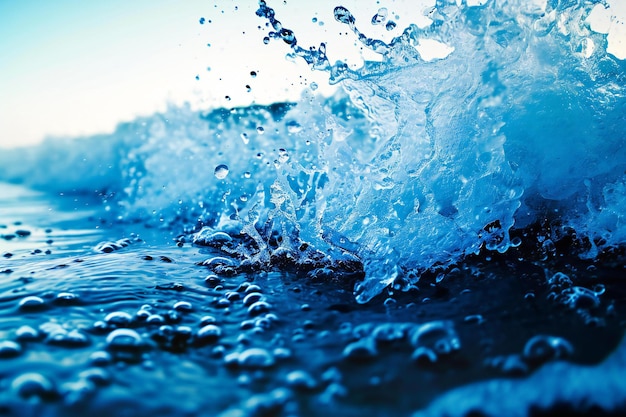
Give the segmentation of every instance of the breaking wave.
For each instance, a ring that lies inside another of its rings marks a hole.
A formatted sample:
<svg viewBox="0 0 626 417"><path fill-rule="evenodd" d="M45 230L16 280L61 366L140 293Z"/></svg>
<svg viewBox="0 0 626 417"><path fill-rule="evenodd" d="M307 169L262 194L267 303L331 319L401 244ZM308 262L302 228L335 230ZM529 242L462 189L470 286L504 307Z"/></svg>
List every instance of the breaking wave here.
<svg viewBox="0 0 626 417"><path fill-rule="evenodd" d="M71 140L48 140L40 146L2 151L0 158L0 178L55 192L95 193L103 200L103 213L110 212L120 221L142 221L180 230L199 244L215 245L251 269L293 264L328 275L345 271L364 271L364 279L354 287L358 301L366 302L390 284L407 289L427 271L444 270L466 256L489 251L503 252L526 241L546 248L566 235L573 239L580 256L591 258L626 241L626 63L607 52L607 34L593 32L587 17L603 2L577 1L489 1L471 6L442 0L425 12L431 23L423 28L412 24L389 43L366 37L367 28L339 5L334 18L348 26L361 44L379 54L380 60L352 71L342 62L331 64L326 57L326 46L302 47L264 1L257 13L273 31L267 37L286 42L285 51L308 62L314 70L328 71L330 82L340 84L340 90L329 99L305 92L299 102L206 111L180 107L117 126L115 133ZM434 58L426 53L428 48L439 52ZM372 24L385 19L376 15Z"/></svg>

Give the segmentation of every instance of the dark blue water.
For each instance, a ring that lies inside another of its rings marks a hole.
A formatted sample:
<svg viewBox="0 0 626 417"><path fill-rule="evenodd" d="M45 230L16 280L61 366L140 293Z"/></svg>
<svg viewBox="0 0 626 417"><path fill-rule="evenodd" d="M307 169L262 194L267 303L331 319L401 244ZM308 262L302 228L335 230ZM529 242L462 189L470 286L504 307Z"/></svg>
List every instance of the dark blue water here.
<svg viewBox="0 0 626 417"><path fill-rule="evenodd" d="M625 412L624 361L624 262L626 185L625 63L606 52L606 35L593 32L586 21L593 2L549 2L544 8L521 1L491 2L475 7L440 1L430 13L431 26L410 25L389 44L366 37L368 22L357 22L348 10L337 6L334 17L352 31L358 43L380 54L380 62L368 62L359 71L327 60L324 46L300 46L295 33L262 1L257 14L269 30L267 42L285 41L285 51L323 71L342 89L329 99L305 94L300 102L203 111L182 107L120 125L113 134L46 142L35 147L5 150L0 155L0 350L0 415L323 415L537 415L564 412L590 415ZM432 61L422 58L419 47L427 39L450 53Z"/></svg>

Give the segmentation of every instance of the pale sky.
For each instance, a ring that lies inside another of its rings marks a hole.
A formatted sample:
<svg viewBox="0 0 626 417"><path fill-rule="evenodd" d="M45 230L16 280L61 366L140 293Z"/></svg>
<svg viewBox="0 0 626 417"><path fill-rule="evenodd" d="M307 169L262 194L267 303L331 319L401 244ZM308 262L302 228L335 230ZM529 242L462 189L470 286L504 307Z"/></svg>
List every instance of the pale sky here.
<svg viewBox="0 0 626 417"><path fill-rule="evenodd" d="M155 0L0 0L0 148L27 145L41 141L46 136L78 136L113 131L117 123L164 110L168 103L179 104L186 102L201 108L269 103L284 100L296 100L313 81L319 86L318 92L329 93L328 76L321 72L312 72L302 60L287 61L288 46L276 40L264 45L265 21L255 15L257 1ZM341 3L357 17L357 25L370 36L388 41L410 23L424 23L422 12L434 0L340 1L323 0L314 2L268 0L284 26L294 30L301 46L309 46L327 42L329 61L344 60L354 67L360 66L363 58L374 59L375 55L355 47L355 37L333 19L333 8ZM611 27L614 43L626 57L624 19L609 16L606 25ZM383 25L374 26L368 23L381 6L388 8L388 17L398 24L394 31L386 31ZM626 16L626 1L614 0L610 15Z"/></svg>

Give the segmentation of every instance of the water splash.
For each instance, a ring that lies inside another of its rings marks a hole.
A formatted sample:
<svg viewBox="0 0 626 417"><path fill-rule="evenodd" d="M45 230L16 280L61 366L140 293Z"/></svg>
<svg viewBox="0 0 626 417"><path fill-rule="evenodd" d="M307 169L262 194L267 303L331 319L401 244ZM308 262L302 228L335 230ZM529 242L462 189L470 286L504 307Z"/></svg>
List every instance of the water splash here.
<svg viewBox="0 0 626 417"><path fill-rule="evenodd" d="M369 37L348 9L339 5L333 10L336 20L348 26L358 42L381 58L352 70L343 62L329 63L326 44L307 48L277 19L275 11L262 0L256 15L268 21L267 41L283 39L288 53L329 74L329 82L339 84L342 90L328 100L305 92L299 103L197 112L184 107L119 126L115 133L70 143L48 142L38 148L8 151L0 155L0 177L55 191L97 192L120 220L139 220L193 232L204 228L201 237L224 231L236 241L220 247L249 267L264 268L294 266L316 271L317 276L334 276L343 268L365 270L365 279L354 288L359 301L366 302L390 284L406 290L427 271L443 271L467 255L492 251L503 252L521 243L509 234L538 223L550 225L550 234L527 234L525 239L551 244L574 229L583 256L594 257L604 249L626 243L625 210L626 192L625 63L607 52L606 34L593 32L587 19L597 2L510 1L460 2L439 0L427 13L432 24L421 27L411 23L390 43ZM380 10L375 23L384 19Z"/></svg>

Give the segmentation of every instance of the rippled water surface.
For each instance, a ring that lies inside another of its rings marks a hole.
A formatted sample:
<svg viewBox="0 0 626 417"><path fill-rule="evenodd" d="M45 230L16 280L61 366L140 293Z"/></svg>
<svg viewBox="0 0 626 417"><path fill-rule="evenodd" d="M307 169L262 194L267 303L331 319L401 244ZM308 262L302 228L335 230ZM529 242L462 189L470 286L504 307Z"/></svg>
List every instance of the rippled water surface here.
<svg viewBox="0 0 626 417"><path fill-rule="evenodd" d="M507 257L490 262L467 261L444 283L426 282L408 293L388 293L363 306L355 301L350 285L327 277L314 280L301 274L284 272L232 273L223 268L219 274L198 263L217 257L215 250L180 242L171 232L138 224L120 226L95 215L84 198L48 196L3 184L0 295L0 409L4 415L219 415L373 415L410 415L451 389L495 378L515 378L523 391L545 390L547 399L559 392L558 387L522 385L541 366L558 358L591 367L603 362L619 344L624 323L624 288L620 281L623 267L568 266L578 287L565 283L567 277L550 287L546 268ZM582 295L571 309L549 295L558 285L579 289ZM571 364L569 379L584 375ZM599 374L594 384L608 377ZM546 382L552 377L546 366ZM464 409L454 402L451 409Z"/></svg>

